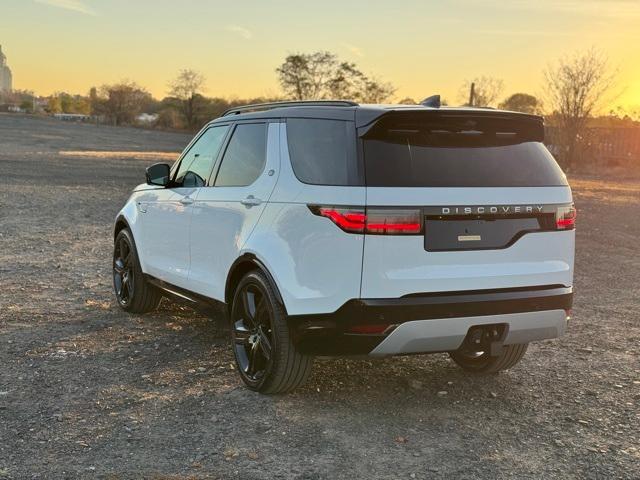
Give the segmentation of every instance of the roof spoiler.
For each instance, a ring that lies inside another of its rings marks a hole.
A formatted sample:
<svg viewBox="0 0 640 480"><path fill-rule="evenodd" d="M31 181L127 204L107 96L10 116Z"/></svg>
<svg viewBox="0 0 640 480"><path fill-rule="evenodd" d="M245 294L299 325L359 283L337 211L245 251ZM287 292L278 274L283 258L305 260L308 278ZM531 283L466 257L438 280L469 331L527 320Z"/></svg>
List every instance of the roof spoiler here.
<svg viewBox="0 0 640 480"><path fill-rule="evenodd" d="M495 110L452 110L444 109L404 110L399 109L387 111L381 115L364 117L364 114L356 118L356 126L360 138L390 129L395 130L412 129L415 124L427 129L456 132L470 131L484 132L489 135L499 135L502 139L512 136L521 140L526 138L526 141L544 141L544 122L542 117L526 114Z"/></svg>

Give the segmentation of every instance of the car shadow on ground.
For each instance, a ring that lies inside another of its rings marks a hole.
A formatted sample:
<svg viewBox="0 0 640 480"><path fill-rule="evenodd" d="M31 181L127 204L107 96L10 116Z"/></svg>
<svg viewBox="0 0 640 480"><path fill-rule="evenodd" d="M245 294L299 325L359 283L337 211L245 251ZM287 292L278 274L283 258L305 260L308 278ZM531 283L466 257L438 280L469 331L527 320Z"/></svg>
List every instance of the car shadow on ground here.
<svg viewBox="0 0 640 480"><path fill-rule="evenodd" d="M165 300L158 311L147 315L127 315L111 302L88 305L85 319L78 325L71 325L46 334L46 344L30 349L26 354L33 359L74 361L85 360L83 368L119 373L105 376L103 381L93 384L107 394L115 388L130 392L132 398L154 398L177 399L185 396L216 395L236 389L252 394L242 383L236 371L229 343L229 333L224 314L218 310L193 310L187 306ZM289 394L269 397L275 400L287 398L302 402L306 399L312 402L329 395L337 401L346 397L363 398L375 408L382 407L392 398L401 397L404 404L413 400L421 406L427 396L435 401L463 404L467 401L493 400L506 391L510 392L502 401L528 393L523 381L527 358L511 372L480 377L464 372L449 359L447 354L403 356L379 359L359 358L317 358L308 384Z"/></svg>

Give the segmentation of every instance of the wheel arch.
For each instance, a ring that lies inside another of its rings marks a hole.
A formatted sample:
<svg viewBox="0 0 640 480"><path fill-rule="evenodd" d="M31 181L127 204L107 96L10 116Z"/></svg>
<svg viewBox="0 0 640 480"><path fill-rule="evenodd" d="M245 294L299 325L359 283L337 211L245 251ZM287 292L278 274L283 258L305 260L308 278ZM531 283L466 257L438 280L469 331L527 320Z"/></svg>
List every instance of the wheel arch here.
<svg viewBox="0 0 640 480"><path fill-rule="evenodd" d="M126 228L130 229L131 230L130 226L124 215L120 214L117 218L115 222L114 229L114 237L113 235L114 241L120 231Z"/></svg>
<svg viewBox="0 0 640 480"><path fill-rule="evenodd" d="M257 269L264 273L271 284L277 297L277 301L282 305L286 313L286 307L276 283L273 277L265 265L252 253L245 253L236 260L229 269L225 285L225 295L224 299L228 313L230 313L230 309L236 287L244 275L250 271Z"/></svg>

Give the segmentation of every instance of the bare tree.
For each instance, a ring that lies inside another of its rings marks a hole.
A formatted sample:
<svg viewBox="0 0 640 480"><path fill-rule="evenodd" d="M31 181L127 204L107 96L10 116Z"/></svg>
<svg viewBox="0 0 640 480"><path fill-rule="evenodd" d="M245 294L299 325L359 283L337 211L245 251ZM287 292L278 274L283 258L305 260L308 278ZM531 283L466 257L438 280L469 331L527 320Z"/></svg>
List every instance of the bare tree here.
<svg viewBox="0 0 640 480"><path fill-rule="evenodd" d="M303 54L299 53L288 55L283 63L276 70L281 85L286 95L296 100L315 100L324 98L327 83L329 82L334 73L337 61L337 57L333 54L325 51L326 52L317 52L310 54Z"/></svg>
<svg viewBox="0 0 640 480"><path fill-rule="evenodd" d="M585 52L562 58L556 63L548 66L545 72L548 101L553 113L557 117L561 133L565 155L561 160L566 168L575 167L582 141L585 137L587 121L598 108L605 95L610 89L616 76L611 71L607 58L596 50L592 49Z"/></svg>
<svg viewBox="0 0 640 480"><path fill-rule="evenodd" d="M533 114L540 114L542 111L542 103L539 99L532 95L524 93L515 93L502 102L499 106L501 109Z"/></svg>
<svg viewBox="0 0 640 480"><path fill-rule="evenodd" d="M190 69L182 69L177 76L169 85L170 88L169 95L175 98L179 101L180 110L185 119L186 124L188 128L192 129L196 127L198 122L198 114L201 109L203 97L201 93L205 82L204 76L198 72Z"/></svg>
<svg viewBox="0 0 640 480"><path fill-rule="evenodd" d="M276 70L282 89L288 97L298 100L315 100L328 98L353 100L365 103L380 103L388 100L395 93L395 88L390 84L370 78L360 71L355 63L341 62L335 54L328 52L316 52L309 54L293 54L286 57L284 62Z"/></svg>
<svg viewBox="0 0 640 480"><path fill-rule="evenodd" d="M151 95L143 88L134 82L127 81L125 80L117 84L109 85L105 85L100 88L101 98L101 111L116 125L129 124L134 122L136 116L143 111L146 106L153 102Z"/></svg>
<svg viewBox="0 0 640 480"><path fill-rule="evenodd" d="M474 79L465 81L460 89L459 97L465 105L483 107L493 106L500 96L504 88L504 84L503 80L492 77L482 76ZM473 98L470 103L470 92L473 84Z"/></svg>
<svg viewBox="0 0 640 480"><path fill-rule="evenodd" d="M373 104L389 102L389 100L395 92L395 88L390 82L383 82L373 79L365 78L361 84L353 94L353 98L362 103L375 103Z"/></svg>
<svg viewBox="0 0 640 480"><path fill-rule="evenodd" d="M405 97L397 102L399 104L412 105L416 105L417 103L413 98L409 97Z"/></svg>

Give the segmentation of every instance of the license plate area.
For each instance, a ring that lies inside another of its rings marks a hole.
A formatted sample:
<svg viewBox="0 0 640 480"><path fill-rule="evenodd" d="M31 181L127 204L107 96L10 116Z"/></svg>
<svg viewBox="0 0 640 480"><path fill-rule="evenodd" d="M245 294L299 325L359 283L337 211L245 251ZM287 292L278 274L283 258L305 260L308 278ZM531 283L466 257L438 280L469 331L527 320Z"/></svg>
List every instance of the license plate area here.
<svg viewBox="0 0 640 480"><path fill-rule="evenodd" d="M507 248L525 233L541 230L541 223L537 217L506 218L447 218L439 217L435 218L425 217L425 238L424 245L426 251L447 251L497 249Z"/></svg>

